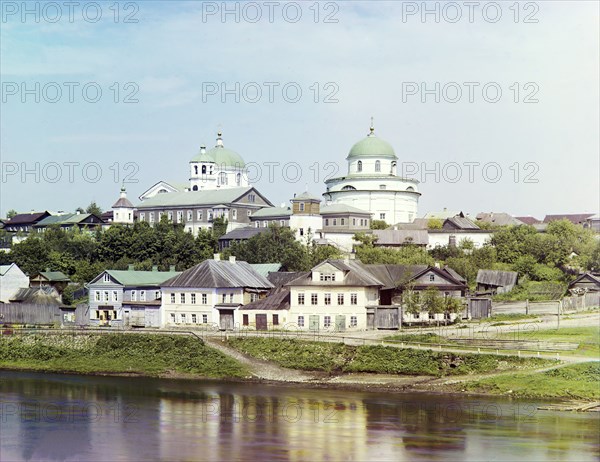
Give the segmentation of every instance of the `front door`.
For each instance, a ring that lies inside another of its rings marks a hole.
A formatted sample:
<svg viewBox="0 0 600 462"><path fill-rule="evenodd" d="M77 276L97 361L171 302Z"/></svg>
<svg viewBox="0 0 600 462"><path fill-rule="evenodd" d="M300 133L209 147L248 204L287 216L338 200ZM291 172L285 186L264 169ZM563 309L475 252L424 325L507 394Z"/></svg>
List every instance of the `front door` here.
<svg viewBox="0 0 600 462"><path fill-rule="evenodd" d="M267 315L265 314L256 314L256 330L267 330Z"/></svg>
<svg viewBox="0 0 600 462"><path fill-rule="evenodd" d="M220 329L223 330L233 330L234 328L234 317L233 310L220 310Z"/></svg>
<svg viewBox="0 0 600 462"><path fill-rule="evenodd" d="M341 332L345 331L346 325L346 316L342 315L336 315L335 322L335 327L337 332Z"/></svg>
<svg viewBox="0 0 600 462"><path fill-rule="evenodd" d="M313 331L318 331L319 329L319 324L320 320L319 319L319 315L310 315L309 318L309 329Z"/></svg>

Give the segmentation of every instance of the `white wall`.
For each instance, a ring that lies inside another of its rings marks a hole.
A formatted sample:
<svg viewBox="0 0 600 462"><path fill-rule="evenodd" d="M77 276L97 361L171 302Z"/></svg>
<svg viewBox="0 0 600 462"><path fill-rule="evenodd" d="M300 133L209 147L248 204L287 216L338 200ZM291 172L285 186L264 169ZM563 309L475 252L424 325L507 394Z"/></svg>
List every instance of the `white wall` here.
<svg viewBox="0 0 600 462"><path fill-rule="evenodd" d="M19 289L29 287L29 277L23 273L23 272L16 264L12 264L5 274L0 277L0 302L9 303L10 299L16 294Z"/></svg>
<svg viewBox="0 0 600 462"><path fill-rule="evenodd" d="M476 248L480 248L487 242L488 242L493 234L492 232L484 233L479 232L475 233L462 232L458 233L450 232L435 232L428 231L429 241L428 248L434 248L437 246L445 246L449 244L450 236L455 236L457 245L465 239L470 239L474 244Z"/></svg>

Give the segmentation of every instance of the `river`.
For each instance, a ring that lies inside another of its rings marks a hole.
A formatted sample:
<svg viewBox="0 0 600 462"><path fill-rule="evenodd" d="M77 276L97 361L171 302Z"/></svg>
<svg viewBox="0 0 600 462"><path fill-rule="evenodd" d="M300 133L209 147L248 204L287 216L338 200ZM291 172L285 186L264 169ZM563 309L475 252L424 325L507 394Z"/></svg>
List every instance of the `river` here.
<svg viewBox="0 0 600 462"><path fill-rule="evenodd" d="M428 394L365 392L215 381L192 381L144 378L86 376L0 371L0 461L37 460L107 461L196 460L287 460L433 461L591 461L600 459L598 440L600 429L598 413L572 413L537 410L537 402L495 398L461 397Z"/></svg>

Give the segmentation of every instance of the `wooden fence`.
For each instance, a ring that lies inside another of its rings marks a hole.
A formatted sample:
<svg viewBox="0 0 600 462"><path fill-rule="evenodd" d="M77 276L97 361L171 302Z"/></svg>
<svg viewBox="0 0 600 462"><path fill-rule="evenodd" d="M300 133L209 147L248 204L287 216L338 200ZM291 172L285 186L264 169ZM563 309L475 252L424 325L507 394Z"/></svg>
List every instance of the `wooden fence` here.
<svg viewBox="0 0 600 462"><path fill-rule="evenodd" d="M81 304L76 307L68 307L53 305L49 305L18 303L0 304L0 324L9 325L35 325L64 326L87 325L89 319L88 304Z"/></svg>

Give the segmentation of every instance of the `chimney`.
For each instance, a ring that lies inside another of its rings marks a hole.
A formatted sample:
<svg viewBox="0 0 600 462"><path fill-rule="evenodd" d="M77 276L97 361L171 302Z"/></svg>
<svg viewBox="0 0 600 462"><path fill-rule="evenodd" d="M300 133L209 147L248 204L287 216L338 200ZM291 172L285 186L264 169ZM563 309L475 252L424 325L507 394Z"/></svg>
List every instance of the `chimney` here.
<svg viewBox="0 0 600 462"><path fill-rule="evenodd" d="M236 262L236 256L229 256L229 262L235 264Z"/></svg>
<svg viewBox="0 0 600 462"><path fill-rule="evenodd" d="M158 267L157 265L153 265L152 267L152 271L154 272L158 271Z"/></svg>
<svg viewBox="0 0 600 462"><path fill-rule="evenodd" d="M436 261L434 265L436 269L437 268L439 269L441 268L440 263Z"/></svg>
<svg viewBox="0 0 600 462"><path fill-rule="evenodd" d="M134 264L129 264L128 267L128 271L134 271Z"/></svg>
<svg viewBox="0 0 600 462"><path fill-rule="evenodd" d="M169 267L169 271L171 272L175 272L176 270L176 266L174 265L170 265Z"/></svg>
<svg viewBox="0 0 600 462"><path fill-rule="evenodd" d="M219 253L215 253L213 256L214 260L216 261L220 261L220 255Z"/></svg>
<svg viewBox="0 0 600 462"><path fill-rule="evenodd" d="M356 254L353 252L349 254L349 259L351 260L355 260L356 258Z"/></svg>

